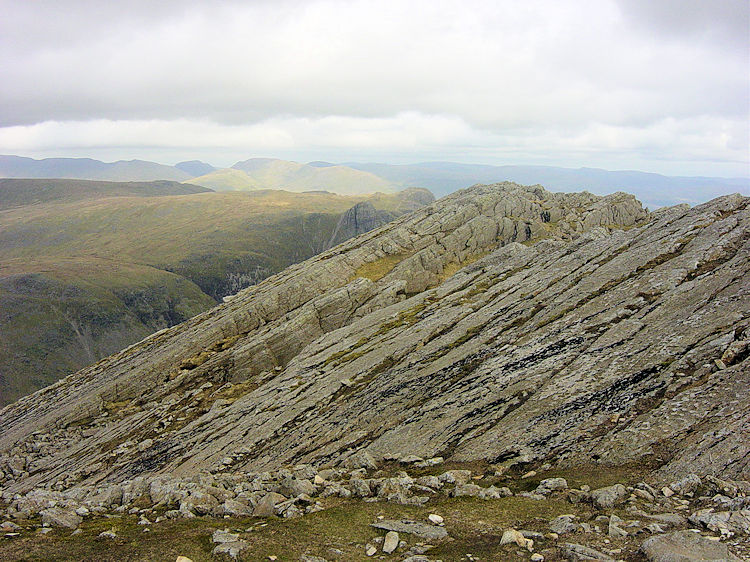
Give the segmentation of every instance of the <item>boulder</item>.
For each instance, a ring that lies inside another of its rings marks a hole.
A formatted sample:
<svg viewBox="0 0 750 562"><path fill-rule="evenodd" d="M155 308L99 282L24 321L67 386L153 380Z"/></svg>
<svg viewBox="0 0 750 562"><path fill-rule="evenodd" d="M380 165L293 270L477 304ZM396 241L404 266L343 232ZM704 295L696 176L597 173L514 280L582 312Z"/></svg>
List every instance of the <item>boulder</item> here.
<svg viewBox="0 0 750 562"><path fill-rule="evenodd" d="M442 526L431 525L419 522L407 520L383 520L369 525L375 528L388 531L395 531L401 533L413 534L421 538L428 540L439 540L448 536L447 531Z"/></svg>
<svg viewBox="0 0 750 562"><path fill-rule="evenodd" d="M77 528L83 520L83 519L72 510L59 507L51 507L40 512L42 519L42 524L54 527L59 527L73 529Z"/></svg>
<svg viewBox="0 0 750 562"><path fill-rule="evenodd" d="M369 470L373 470L377 469L377 464L371 454L363 450L352 455L344 461L344 467L350 469L355 469L364 468Z"/></svg>
<svg viewBox="0 0 750 562"><path fill-rule="evenodd" d="M682 495L693 494L702 484L701 478L694 474L690 474L680 479L669 484L669 488L676 493Z"/></svg>
<svg viewBox="0 0 750 562"><path fill-rule="evenodd" d="M740 562L741 559L729 552L727 545L707 539L697 532L688 530L674 532L662 535L657 535L646 540L642 545L640 549L650 562L697 562L702 561L725 562Z"/></svg>
<svg viewBox="0 0 750 562"><path fill-rule="evenodd" d="M384 553L389 554L393 553L399 545L399 537L398 532L394 531L388 531L385 536L382 549Z"/></svg>
<svg viewBox="0 0 750 562"><path fill-rule="evenodd" d="M579 529L580 525L576 522L577 516L570 514L562 515L555 518L550 522L550 530L559 535L576 532Z"/></svg>
<svg viewBox="0 0 750 562"><path fill-rule="evenodd" d="M234 541L232 542L227 542L219 544L213 549L212 554L217 557L227 557L233 559L237 559L243 551L250 547L246 541Z"/></svg>
<svg viewBox="0 0 750 562"><path fill-rule="evenodd" d="M536 494L547 495L555 491L559 491L566 490L568 487L567 481L563 478L551 478L542 480L534 491Z"/></svg>
<svg viewBox="0 0 750 562"><path fill-rule="evenodd" d="M606 509L611 508L623 502L628 495L627 489L621 484L614 484L616 485L601 488L591 491L592 504L599 509Z"/></svg>
<svg viewBox="0 0 750 562"><path fill-rule="evenodd" d="M614 561L614 559L606 554L605 554L590 547L574 543L565 543L561 549L561 553L565 559L573 562L594 560L603 561Z"/></svg>
<svg viewBox="0 0 750 562"><path fill-rule="evenodd" d="M271 492L262 497L259 502L255 506L252 515L258 517L271 517L276 514L275 509L276 504L283 502L287 499L279 493Z"/></svg>

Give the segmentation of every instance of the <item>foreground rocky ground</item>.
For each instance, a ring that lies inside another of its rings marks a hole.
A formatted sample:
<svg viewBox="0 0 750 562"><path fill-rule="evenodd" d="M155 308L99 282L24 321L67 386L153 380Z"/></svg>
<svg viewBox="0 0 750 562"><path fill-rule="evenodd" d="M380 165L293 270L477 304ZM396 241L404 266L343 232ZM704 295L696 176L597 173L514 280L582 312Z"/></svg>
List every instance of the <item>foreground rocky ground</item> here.
<svg viewBox="0 0 750 562"><path fill-rule="evenodd" d="M226 474L203 473L186 480L166 477L141 478L95 491L75 489L62 493L37 489L25 495L4 494L1 525L5 538L0 544L0 560L169 560L181 555L195 562L214 559L319 561L384 559L414 562L472 560L654 560L741 560L750 557L750 481L724 481L712 476L691 475L662 486L638 480L644 467L560 472L543 465L532 471L528 463L458 465L438 459L408 457L378 464L366 452L351 458L345 467L317 470L305 464L273 472Z"/></svg>

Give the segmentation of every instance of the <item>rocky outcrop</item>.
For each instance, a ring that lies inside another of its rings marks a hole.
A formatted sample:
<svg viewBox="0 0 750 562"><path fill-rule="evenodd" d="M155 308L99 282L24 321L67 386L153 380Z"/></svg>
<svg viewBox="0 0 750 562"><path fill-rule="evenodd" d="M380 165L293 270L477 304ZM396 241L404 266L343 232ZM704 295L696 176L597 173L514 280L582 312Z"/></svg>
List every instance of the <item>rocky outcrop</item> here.
<svg viewBox="0 0 750 562"><path fill-rule="evenodd" d="M394 219L396 215L390 211L382 210L376 210L372 203L368 201L362 201L354 206L343 214L339 220L333 232L328 245L329 248L358 235L365 233L382 226Z"/></svg>
<svg viewBox="0 0 750 562"><path fill-rule="evenodd" d="M666 483L693 472L733 478L748 473L749 450L744 435L750 419L750 406L741 391L748 388L750 218L749 199L731 195L691 209L684 205L647 214L631 195L552 194L541 188L504 184L469 188L340 245L240 293L235 299L183 324L167 330L0 411L3 487L16 492L42 485L61 489L168 473L186 477L201 471L265 470L296 463L337 466L363 450L375 459L442 456L449 460L548 462L563 467L589 463L620 464L639 461L661 469ZM404 482L389 482L387 495L402 496Z"/></svg>

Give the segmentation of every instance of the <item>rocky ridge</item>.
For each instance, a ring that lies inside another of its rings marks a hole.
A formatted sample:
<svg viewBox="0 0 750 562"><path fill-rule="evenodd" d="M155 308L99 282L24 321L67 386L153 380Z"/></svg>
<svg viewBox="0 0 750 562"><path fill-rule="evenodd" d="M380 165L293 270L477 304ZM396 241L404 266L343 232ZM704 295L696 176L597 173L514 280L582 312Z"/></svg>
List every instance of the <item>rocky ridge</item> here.
<svg viewBox="0 0 750 562"><path fill-rule="evenodd" d="M85 490L165 476L190 479L207 472L219 477L305 464L319 468L344 466L365 453L377 461L395 456L442 457L457 462L521 463L531 468L546 463L561 469L593 463L608 466L639 463L653 471L652 483L694 473L716 475L727 480L748 478L750 406L743 393L748 387L750 216L748 197L727 196L694 208L679 206L648 214L631 195L551 194L542 188L503 184L469 188L290 268L203 315L163 332L0 411L0 484L10 496L32 490Z"/></svg>

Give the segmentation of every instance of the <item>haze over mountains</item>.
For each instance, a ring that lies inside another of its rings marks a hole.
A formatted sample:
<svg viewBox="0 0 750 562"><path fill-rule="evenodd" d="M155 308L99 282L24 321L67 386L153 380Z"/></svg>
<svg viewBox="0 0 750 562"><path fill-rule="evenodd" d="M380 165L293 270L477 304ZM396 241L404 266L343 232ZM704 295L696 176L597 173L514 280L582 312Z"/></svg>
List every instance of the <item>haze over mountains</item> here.
<svg viewBox="0 0 750 562"><path fill-rule="evenodd" d="M688 177L667 176L639 171L613 171L591 168L569 168L545 166L497 166L464 164L448 162L429 162L406 165L349 162L342 165L319 161L304 164L271 158L254 158L236 163L231 168L217 168L201 161L189 161L170 166L140 160L106 163L88 159L61 158L38 160L13 156L0 156L0 177L19 178L55 177L123 181L156 180L164 179L189 182L219 191L269 189L283 189L296 192L322 190L345 194L356 194L397 191L406 187L425 187L439 197L472 184L511 181L529 185L540 184L551 190L568 191L586 190L599 195L621 191L632 193L651 208L682 203L694 205L718 196L737 192L750 195L750 178Z"/></svg>

